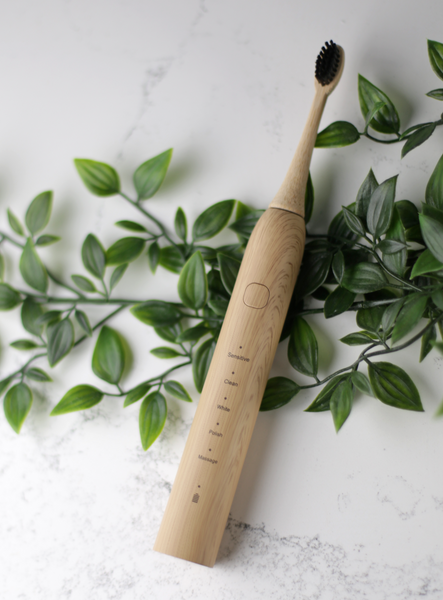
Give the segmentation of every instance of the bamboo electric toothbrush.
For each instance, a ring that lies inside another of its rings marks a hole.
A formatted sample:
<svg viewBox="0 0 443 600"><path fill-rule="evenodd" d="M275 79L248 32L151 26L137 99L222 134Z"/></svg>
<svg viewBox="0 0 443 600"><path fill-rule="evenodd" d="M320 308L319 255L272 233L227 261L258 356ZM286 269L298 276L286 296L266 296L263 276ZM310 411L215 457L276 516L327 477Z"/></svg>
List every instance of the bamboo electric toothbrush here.
<svg viewBox="0 0 443 600"><path fill-rule="evenodd" d="M344 65L343 49L332 42L326 42L317 59L315 75L315 96L302 136L286 177L271 204L258 221L248 243L189 435L154 548L157 551L208 566L214 565L248 447L294 288L302 258L305 238L304 201L310 163L320 121L327 97L338 84Z"/></svg>

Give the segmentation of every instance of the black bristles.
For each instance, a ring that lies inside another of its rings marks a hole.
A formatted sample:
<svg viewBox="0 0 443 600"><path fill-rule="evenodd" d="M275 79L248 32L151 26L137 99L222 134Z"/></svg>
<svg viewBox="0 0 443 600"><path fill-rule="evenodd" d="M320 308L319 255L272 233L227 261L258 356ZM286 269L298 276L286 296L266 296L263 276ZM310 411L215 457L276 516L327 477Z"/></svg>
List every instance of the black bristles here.
<svg viewBox="0 0 443 600"><path fill-rule="evenodd" d="M315 77L322 86L327 85L333 81L338 70L340 62L340 51L336 44L331 39L330 42L325 42L325 46L323 46L316 60Z"/></svg>

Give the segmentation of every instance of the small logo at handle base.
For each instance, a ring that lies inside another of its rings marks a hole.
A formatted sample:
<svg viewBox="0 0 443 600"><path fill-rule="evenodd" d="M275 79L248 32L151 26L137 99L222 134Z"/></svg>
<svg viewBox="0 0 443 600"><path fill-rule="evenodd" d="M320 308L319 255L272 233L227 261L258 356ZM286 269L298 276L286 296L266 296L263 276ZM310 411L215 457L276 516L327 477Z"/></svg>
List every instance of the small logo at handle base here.
<svg viewBox="0 0 443 600"><path fill-rule="evenodd" d="M195 493L192 500L193 503L198 503L200 496L198 493Z"/></svg>

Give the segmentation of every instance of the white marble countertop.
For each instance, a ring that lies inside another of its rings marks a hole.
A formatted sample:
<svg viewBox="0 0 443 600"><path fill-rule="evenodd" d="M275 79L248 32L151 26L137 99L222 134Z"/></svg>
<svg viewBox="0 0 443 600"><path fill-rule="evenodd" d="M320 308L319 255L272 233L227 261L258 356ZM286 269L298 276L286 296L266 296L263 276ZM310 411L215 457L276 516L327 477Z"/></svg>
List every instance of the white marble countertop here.
<svg viewBox="0 0 443 600"><path fill-rule="evenodd" d="M0 418L0 598L7 600L158 600L249 599L346 600L439 599L443 598L443 480L441 476L443 422L433 417L442 397L442 358L434 352L420 365L416 346L397 359L420 388L425 413L397 410L361 396L338 436L328 413L303 413L316 393L299 395L285 408L259 416L216 565L211 569L155 553L152 548L196 406L171 400L165 432L146 454L139 443L137 405L122 409L120 399L108 398L90 411L53 418L48 413L67 389L78 383L97 383L89 365L94 339L51 370L54 383L35 387L34 404L19 436ZM2 99L0 147L0 228L7 227L7 206L22 218L29 201L42 190L54 189L54 209L50 232L63 235L59 254L42 251L60 277L81 271L80 246L86 234L93 231L108 246L118 237L114 221L134 217L118 198L94 198L83 188L71 161L79 156L111 163L119 172L126 189L131 190L132 171L144 161L170 147L175 147L169 174L150 208L159 218L171 221L177 207L182 205L191 221L208 205L232 197L264 209L281 182L298 141L312 96L313 65L320 46L331 37L347 50L343 80L328 102L322 124L340 119L362 124L357 95L358 72L389 93L398 107L405 125L435 119L441 106L423 95L440 84L428 65L426 38L443 41L440 1L424 0L420 4L375 0L371 4L342 0L309 4L287 0L124 0L21 0L3 7L0 29ZM427 144L401 161L399 147L379 146L364 140L352 148L314 152L312 171L316 193L313 227L319 230L343 205L351 202L371 166L380 181L399 172L398 196L421 202L427 181L442 150L441 130ZM123 379L127 387L161 367L148 350L159 343L154 333L125 312L112 322L132 346L133 359ZM310 320L320 340L321 370L324 374L347 364L355 351L335 341L356 326L351 314L326 322L320 316ZM153 277L141 257L127 278L127 289L141 297L176 297L176 276L163 271ZM22 333L17 312L0 314L0 379L22 363L23 355L7 346ZM284 348L280 348L272 373L290 375ZM198 400L190 372L180 377ZM7 279L14 282L13 257L6 261Z"/></svg>

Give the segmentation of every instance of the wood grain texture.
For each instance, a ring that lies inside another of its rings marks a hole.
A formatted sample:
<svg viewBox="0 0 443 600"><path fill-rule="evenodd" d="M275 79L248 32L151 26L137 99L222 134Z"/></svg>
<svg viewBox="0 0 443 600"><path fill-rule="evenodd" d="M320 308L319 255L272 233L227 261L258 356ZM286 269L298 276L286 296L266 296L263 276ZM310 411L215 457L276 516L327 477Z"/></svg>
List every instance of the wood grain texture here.
<svg viewBox="0 0 443 600"><path fill-rule="evenodd" d="M214 564L251 437L298 273L304 248L305 234L304 220L292 212L270 208L261 217L252 234L245 253L187 442L154 548L158 551L208 566Z"/></svg>

